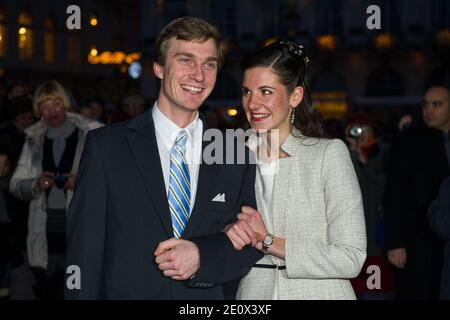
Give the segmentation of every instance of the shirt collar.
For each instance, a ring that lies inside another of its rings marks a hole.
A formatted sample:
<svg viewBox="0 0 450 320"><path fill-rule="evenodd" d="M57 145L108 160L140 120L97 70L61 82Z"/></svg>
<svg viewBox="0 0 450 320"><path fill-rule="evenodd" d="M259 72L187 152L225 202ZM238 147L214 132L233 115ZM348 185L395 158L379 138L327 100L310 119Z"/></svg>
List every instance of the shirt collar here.
<svg viewBox="0 0 450 320"><path fill-rule="evenodd" d="M178 134L181 130L185 130L188 135L188 141L193 141L194 134L198 124L198 121L200 121L198 111L195 118L188 126L184 128L180 128L160 111L157 105L157 100L153 107L152 111L152 115L156 131L158 132L163 142L169 150L172 148L175 142L176 138Z"/></svg>

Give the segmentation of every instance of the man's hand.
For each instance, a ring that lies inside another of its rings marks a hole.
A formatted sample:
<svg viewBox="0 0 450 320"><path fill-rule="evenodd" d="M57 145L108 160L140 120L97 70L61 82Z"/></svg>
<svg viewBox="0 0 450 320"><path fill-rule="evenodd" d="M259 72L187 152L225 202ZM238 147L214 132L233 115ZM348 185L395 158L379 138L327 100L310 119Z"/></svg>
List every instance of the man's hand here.
<svg viewBox="0 0 450 320"><path fill-rule="evenodd" d="M191 278L200 268L200 255L198 247L193 242L181 239L171 238L171 239L161 242L158 246L154 253L159 269L163 271L164 276L172 278L174 280L186 280Z"/></svg>
<svg viewBox="0 0 450 320"><path fill-rule="evenodd" d="M242 250L246 245L250 245L257 248L261 247L260 242L264 240L264 238L267 233L264 223L261 216L259 212L252 208L248 206L241 207L241 212L237 215L238 221L231 225L227 225L224 230L224 231L232 242L233 246L236 250Z"/></svg>
<svg viewBox="0 0 450 320"><path fill-rule="evenodd" d="M224 231L232 243L234 248L237 250L242 250L246 245L250 245L254 248L257 244L260 235L256 234L245 220L240 220L235 223L226 227Z"/></svg>
<svg viewBox="0 0 450 320"><path fill-rule="evenodd" d="M67 190L74 190L74 187L75 175L71 173L67 173L62 175L65 177L66 177L66 181L64 185L64 189Z"/></svg>
<svg viewBox="0 0 450 320"><path fill-rule="evenodd" d="M399 269L403 269L405 265L407 260L406 249L404 248L396 248L398 249L388 250L387 255L389 262Z"/></svg>

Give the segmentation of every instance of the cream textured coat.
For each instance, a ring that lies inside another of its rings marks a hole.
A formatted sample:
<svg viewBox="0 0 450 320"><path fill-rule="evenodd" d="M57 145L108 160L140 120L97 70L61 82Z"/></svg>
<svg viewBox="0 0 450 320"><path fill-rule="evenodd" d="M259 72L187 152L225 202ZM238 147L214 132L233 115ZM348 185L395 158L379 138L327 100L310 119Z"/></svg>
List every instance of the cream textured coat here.
<svg viewBox="0 0 450 320"><path fill-rule="evenodd" d="M275 175L271 214L261 212L268 231L276 236L285 238L285 261L269 255L262 258L257 264L286 265L286 270L258 268L252 268L249 274L242 279L237 295L237 299L355 299L355 295L349 280L357 276L361 270L366 257L366 234L362 200L359 184L346 145L340 140L335 140L300 137L300 132L296 128L283 144L281 148L291 156L280 159L278 171ZM261 177L257 173L256 192L258 208L262 208L261 203Z"/></svg>
<svg viewBox="0 0 450 320"><path fill-rule="evenodd" d="M41 120L25 130L26 138L18 164L10 183L10 192L18 198L26 201L30 201L29 209L27 247L28 261L31 266L36 267L47 268L48 258L48 251L46 233L46 222L47 216L45 208L45 192L36 193L35 186L42 171L43 146L44 146L45 135L48 127L44 120ZM65 116L79 129L78 140L73 165L71 173L76 174L84 145L85 139L88 131L101 127L101 123L94 121L88 120L77 114L67 112ZM69 205L73 192L69 190L67 193L67 206Z"/></svg>

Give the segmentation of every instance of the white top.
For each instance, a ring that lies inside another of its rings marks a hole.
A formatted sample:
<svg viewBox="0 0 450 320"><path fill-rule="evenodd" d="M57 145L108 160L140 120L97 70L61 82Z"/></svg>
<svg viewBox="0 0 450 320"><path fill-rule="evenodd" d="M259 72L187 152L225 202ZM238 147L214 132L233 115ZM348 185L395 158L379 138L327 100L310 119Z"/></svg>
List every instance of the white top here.
<svg viewBox="0 0 450 320"><path fill-rule="evenodd" d="M161 163L166 190L166 194L168 194L169 188L170 164L170 160L171 150L175 143L176 137L181 130L185 130L188 135L188 139L186 143L186 151L185 155L189 170L191 186L191 213L195 202L196 192L197 188L200 162L201 160L202 146L203 124L202 120L198 116L198 112L195 119L185 128L180 128L160 111L157 106L157 102L156 101L152 110L152 115L155 127L156 137Z"/></svg>
<svg viewBox="0 0 450 320"><path fill-rule="evenodd" d="M273 199L274 181L276 173L279 167L279 158L269 163L265 163L258 160L257 167L257 174L260 181L260 206L258 209L261 214L266 226L267 232L274 233L273 228L272 209ZM276 300L278 299L278 286L275 286L273 292L271 299Z"/></svg>
<svg viewBox="0 0 450 320"><path fill-rule="evenodd" d="M257 173L260 179L261 183L261 192L262 208L260 208L260 212L266 222L268 232L272 232L272 221L271 221L273 196L274 180L278 165L279 160L277 159L269 163L265 163L258 161L257 166Z"/></svg>

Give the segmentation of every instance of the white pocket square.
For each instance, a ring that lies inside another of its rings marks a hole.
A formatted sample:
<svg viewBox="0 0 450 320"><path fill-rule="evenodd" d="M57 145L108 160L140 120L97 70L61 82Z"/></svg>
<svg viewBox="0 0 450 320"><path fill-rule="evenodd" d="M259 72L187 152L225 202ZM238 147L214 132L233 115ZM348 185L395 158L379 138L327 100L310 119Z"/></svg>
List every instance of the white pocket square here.
<svg viewBox="0 0 450 320"><path fill-rule="evenodd" d="M225 193L220 193L216 195L211 201L220 202L225 202Z"/></svg>

